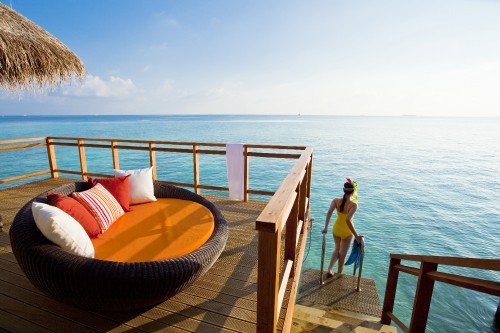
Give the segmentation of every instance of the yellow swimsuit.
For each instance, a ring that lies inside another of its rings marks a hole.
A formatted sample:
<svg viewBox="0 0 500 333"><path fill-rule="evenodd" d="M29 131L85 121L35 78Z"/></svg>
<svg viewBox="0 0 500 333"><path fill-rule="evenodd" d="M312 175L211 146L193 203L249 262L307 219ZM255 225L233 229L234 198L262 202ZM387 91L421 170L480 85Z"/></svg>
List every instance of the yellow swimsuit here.
<svg viewBox="0 0 500 333"><path fill-rule="evenodd" d="M337 206L337 218L333 226L333 232L334 236L340 237L341 239L345 239L353 234L349 228L346 221L348 213L343 213L339 211ZM354 225L354 217L351 221Z"/></svg>

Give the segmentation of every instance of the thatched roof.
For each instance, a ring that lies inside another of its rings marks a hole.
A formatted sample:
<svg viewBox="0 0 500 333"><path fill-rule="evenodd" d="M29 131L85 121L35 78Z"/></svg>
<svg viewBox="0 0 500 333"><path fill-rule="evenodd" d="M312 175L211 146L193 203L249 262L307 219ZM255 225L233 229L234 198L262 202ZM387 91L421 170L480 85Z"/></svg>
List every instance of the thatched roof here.
<svg viewBox="0 0 500 333"><path fill-rule="evenodd" d="M7 90L37 89L47 86L54 87L68 79L82 78L84 74L84 66L80 59L60 41L40 27L0 2L0 87Z"/></svg>

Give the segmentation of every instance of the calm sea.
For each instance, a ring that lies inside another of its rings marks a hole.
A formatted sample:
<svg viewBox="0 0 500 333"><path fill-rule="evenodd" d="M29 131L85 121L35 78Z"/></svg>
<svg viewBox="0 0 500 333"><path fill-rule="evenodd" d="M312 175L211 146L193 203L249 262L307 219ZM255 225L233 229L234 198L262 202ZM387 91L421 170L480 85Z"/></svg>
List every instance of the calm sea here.
<svg viewBox="0 0 500 333"><path fill-rule="evenodd" d="M293 116L217 116L70 116L0 117L0 140L15 138L43 136L68 136L236 143L263 143L289 145L309 145L315 148L311 199L312 215L315 219L305 266L320 269L321 231L331 199L340 195L345 176L358 181L359 209L355 219L356 229L365 236L367 245L363 275L375 279L381 300L384 294L390 253L403 253L448 256L500 258L500 118L347 117ZM427 332L490 332L500 298L436 283ZM0 179L48 168L43 148L35 148L16 155L8 152L0 154ZM280 160L252 159L250 181L252 189L276 189L293 162ZM191 182L191 172L182 172L192 163L191 156L166 155L158 158L161 179ZM408 324L417 278L401 273L394 311ZM225 186L225 161L222 156L200 156L202 184ZM97 149L87 149L89 171L109 173L112 167L111 157ZM73 149L57 149L59 167L78 169L77 152ZM120 154L122 168L146 167L147 156ZM447 271L500 281L500 274L492 272L471 272L465 269L451 269ZM332 248L332 239L328 238L328 256Z"/></svg>

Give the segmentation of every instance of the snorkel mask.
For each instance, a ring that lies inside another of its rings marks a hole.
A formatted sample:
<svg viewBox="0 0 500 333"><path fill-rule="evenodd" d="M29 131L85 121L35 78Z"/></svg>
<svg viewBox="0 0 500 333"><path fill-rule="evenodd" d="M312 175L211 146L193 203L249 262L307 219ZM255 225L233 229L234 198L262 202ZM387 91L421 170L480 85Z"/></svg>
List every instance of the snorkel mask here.
<svg viewBox="0 0 500 333"><path fill-rule="evenodd" d="M354 181L349 178L346 178L347 182L348 182L352 185L353 189L353 195L351 197L351 201L355 202L356 203L358 202L357 187L357 182ZM350 190L350 188L345 188L344 186L344 190Z"/></svg>

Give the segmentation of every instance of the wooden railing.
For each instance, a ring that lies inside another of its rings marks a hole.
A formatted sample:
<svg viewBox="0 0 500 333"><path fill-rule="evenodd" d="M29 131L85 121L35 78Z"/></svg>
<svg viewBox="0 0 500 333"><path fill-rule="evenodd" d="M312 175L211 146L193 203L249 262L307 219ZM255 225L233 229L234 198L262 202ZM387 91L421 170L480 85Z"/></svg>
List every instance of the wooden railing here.
<svg viewBox="0 0 500 333"><path fill-rule="evenodd" d="M291 326L296 294L306 241L309 205L312 164L312 148L306 148L286 178L257 219L256 228L259 234L258 249L257 315L257 332L276 332L277 324L284 299L285 291L288 285L291 291L283 326L283 332L289 331ZM286 226L283 257L281 244L283 230Z"/></svg>
<svg viewBox="0 0 500 333"><path fill-rule="evenodd" d="M312 169L312 147L291 146L244 144L244 200L248 202L249 194L273 196L256 221L256 228L259 234L258 255L257 316L257 332L276 332L278 320L285 296L285 290L289 287L289 298L282 331L289 331L292 322L294 305L305 248L308 219ZM90 176L97 177L108 177L113 175L89 172L87 165L86 148L109 149L114 170L120 168L119 151L127 150L148 152L150 164L153 168L153 178L157 178L157 170L156 153L164 152L192 154L193 168L193 183L165 182L179 186L192 188L196 194L201 189L223 191L228 191L228 187L201 184L199 174L199 154L226 155L225 144L219 143L179 142L139 140L84 138L60 137L37 138L0 141L0 145L13 143L38 141L39 142L5 147L0 146L0 150L22 149L37 146L46 146L50 170L25 175L1 180L0 183L7 182L49 173L56 179L60 173L78 175L85 180ZM249 189L249 157L298 159L276 192L265 190ZM55 147L75 147L79 157L79 170L71 170L58 168ZM301 153L285 153L265 152L269 150L283 150L290 151L299 150ZM285 226L283 256L281 242Z"/></svg>
<svg viewBox="0 0 500 333"><path fill-rule="evenodd" d="M0 141L0 151L20 149L42 146L47 146L48 161L50 169L0 180L0 184L51 173L52 178L57 178L61 174L79 175L84 181L89 177L108 177L113 175L91 172L87 168L86 148L109 149L111 153L113 168L120 169L119 151L146 151L149 155L149 163L153 168L153 177L157 180L157 164L156 153L165 152L187 154L191 154L193 163L193 183L165 181L173 185L192 188L195 193L200 193L200 190L230 191L227 187L200 183L200 170L199 155L226 155L225 143L180 142L162 141L113 139L63 137L40 137L36 138L20 139ZM249 157L297 159L301 156L300 153L307 147L299 146L244 144L244 201L248 201L250 194L270 196L274 195L274 191L253 189L249 188L250 171L249 166ZM79 157L79 170L71 170L58 168L55 147L76 147ZM285 150L289 151L300 150L299 154L286 152L280 153L273 152L277 150ZM22 143L24 144L11 145L15 143Z"/></svg>
<svg viewBox="0 0 500 333"><path fill-rule="evenodd" d="M441 282L497 296L500 296L500 282L492 281L437 271L438 265L444 265L477 269L500 271L500 260L496 259L462 258L452 257L430 256L395 254L391 254L385 295L381 319L381 323L388 325L393 321L405 332L416 333L425 332L430 305L435 281ZM413 308L412 315L409 327L402 323L401 320L394 315L393 310L398 280L399 272L404 272L418 277L417 285ZM401 265L401 260L407 260L416 262L420 262L420 269L408 266Z"/></svg>
<svg viewBox="0 0 500 333"><path fill-rule="evenodd" d="M7 140L0 140L0 152L33 148L42 146L46 146L46 137L36 137L34 138L27 138ZM49 174L51 170L43 170L27 174L19 175L2 179L0 179L0 184L2 184L21 180L33 177Z"/></svg>

